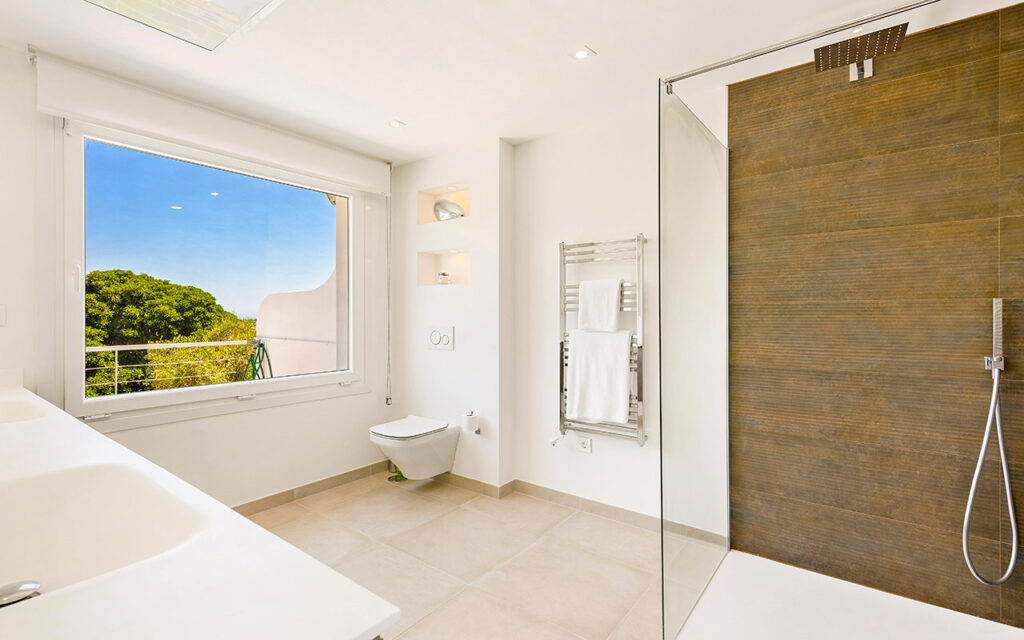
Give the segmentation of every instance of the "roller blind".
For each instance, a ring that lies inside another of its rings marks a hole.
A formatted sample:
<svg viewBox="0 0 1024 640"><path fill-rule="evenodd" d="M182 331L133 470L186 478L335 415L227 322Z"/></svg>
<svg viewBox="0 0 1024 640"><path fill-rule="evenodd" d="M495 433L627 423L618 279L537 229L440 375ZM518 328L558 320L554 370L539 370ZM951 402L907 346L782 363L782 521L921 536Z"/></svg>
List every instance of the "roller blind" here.
<svg viewBox="0 0 1024 640"><path fill-rule="evenodd" d="M42 113L106 126L237 157L243 159L310 174L349 185L364 191L387 194L389 190L389 171L386 163L349 150L323 143L161 92L56 58L37 54L37 108Z"/></svg>

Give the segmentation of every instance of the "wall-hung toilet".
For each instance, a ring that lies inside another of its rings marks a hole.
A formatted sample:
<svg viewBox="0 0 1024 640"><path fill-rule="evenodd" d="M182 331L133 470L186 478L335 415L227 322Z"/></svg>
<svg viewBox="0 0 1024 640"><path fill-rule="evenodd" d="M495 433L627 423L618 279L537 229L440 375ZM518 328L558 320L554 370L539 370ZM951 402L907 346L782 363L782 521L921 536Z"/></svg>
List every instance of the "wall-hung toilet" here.
<svg viewBox="0 0 1024 640"><path fill-rule="evenodd" d="M371 427L370 432L370 440L381 448L384 453L401 471L407 479L425 479L450 471L453 467L460 430L459 425L450 425L445 422L411 415L402 419Z"/></svg>

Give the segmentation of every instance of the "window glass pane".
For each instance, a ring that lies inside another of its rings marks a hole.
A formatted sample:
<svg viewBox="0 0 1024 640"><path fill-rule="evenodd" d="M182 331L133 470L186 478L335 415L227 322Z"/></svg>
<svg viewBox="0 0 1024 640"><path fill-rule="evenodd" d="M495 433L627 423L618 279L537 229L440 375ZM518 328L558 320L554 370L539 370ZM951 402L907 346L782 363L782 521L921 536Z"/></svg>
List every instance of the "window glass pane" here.
<svg viewBox="0 0 1024 640"><path fill-rule="evenodd" d="M85 140L86 397L94 397L348 369L348 198L94 141Z"/></svg>

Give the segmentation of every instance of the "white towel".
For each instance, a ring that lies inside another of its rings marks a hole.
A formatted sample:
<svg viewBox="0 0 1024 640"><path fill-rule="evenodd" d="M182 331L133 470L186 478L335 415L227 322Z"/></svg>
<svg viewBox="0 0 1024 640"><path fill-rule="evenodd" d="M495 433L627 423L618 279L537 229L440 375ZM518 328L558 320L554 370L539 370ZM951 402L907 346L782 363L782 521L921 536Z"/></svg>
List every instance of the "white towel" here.
<svg viewBox="0 0 1024 640"><path fill-rule="evenodd" d="M576 329L570 332L567 377L566 381L567 395L566 418L573 420L627 424L629 415L631 333L627 331L617 332L589 332Z"/></svg>
<svg viewBox="0 0 1024 640"><path fill-rule="evenodd" d="M605 280L584 280L579 284L578 328L585 331L603 331L610 332L619 330L618 322L622 284L622 279L607 279Z"/></svg>

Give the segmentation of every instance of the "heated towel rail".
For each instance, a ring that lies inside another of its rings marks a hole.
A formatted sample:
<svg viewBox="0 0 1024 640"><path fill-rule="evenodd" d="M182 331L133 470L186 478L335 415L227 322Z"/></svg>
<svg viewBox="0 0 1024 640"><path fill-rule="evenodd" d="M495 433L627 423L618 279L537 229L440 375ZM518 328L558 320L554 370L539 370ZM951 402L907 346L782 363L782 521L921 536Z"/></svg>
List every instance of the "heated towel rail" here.
<svg viewBox="0 0 1024 640"><path fill-rule="evenodd" d="M632 439L641 447L648 440L644 430L643 407L644 265L644 247L646 239L642 233L633 238L606 242L592 242L572 244L560 243L560 403L560 432L564 435L568 430ZM620 297L620 311L635 314L635 330L632 336L630 366L632 377L628 423L624 425L566 419L567 396L566 377L568 363L569 335L567 331L567 314L579 312L579 283L567 284L567 265L615 261L633 262L635 267L635 279L631 282L624 280Z"/></svg>

